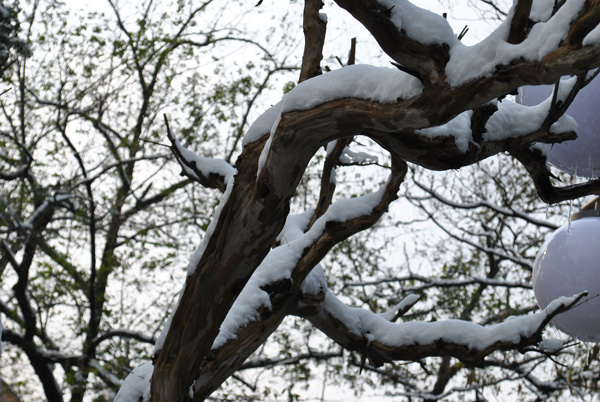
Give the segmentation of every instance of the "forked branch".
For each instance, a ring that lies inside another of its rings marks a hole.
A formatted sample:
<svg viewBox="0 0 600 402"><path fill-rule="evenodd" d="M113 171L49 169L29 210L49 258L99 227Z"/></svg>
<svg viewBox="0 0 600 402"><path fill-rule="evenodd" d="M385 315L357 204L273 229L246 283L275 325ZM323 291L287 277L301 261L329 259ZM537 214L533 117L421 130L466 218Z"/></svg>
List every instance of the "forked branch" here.
<svg viewBox="0 0 600 402"><path fill-rule="evenodd" d="M182 146L170 129L166 114L164 118L167 130L167 136L171 143L171 149L182 168L182 174L194 181L199 183L205 187L218 189L224 193L228 178L234 174L235 169L224 160L206 158L198 155Z"/></svg>

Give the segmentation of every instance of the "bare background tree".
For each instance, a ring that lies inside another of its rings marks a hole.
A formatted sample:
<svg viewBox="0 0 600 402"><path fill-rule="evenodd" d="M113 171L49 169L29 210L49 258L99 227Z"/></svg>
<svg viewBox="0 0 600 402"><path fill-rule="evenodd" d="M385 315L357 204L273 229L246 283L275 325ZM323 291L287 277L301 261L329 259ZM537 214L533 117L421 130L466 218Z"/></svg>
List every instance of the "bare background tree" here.
<svg viewBox="0 0 600 402"><path fill-rule="evenodd" d="M204 2L139 3L128 7L107 1L105 13L76 12L55 1L22 2L23 42L32 43L33 57L11 57L2 83L6 93L0 98L2 133L0 208L0 273L1 277L0 310L3 320L3 375L24 400L40 399L38 383L48 401L111 400L131 366L150 353L183 274L182 266L209 221L209 210L218 200L204 189L189 186L190 180L182 176L165 143L162 122L156 118L169 109L186 145L229 159L235 151L256 101L278 73L296 69L286 64L284 54L273 55L223 15L223 5ZM256 59L241 66L239 75L219 74L225 59L218 55L231 51L225 42L252 52ZM285 35L272 43L272 47L283 46ZM226 127L231 136L216 135Z"/></svg>

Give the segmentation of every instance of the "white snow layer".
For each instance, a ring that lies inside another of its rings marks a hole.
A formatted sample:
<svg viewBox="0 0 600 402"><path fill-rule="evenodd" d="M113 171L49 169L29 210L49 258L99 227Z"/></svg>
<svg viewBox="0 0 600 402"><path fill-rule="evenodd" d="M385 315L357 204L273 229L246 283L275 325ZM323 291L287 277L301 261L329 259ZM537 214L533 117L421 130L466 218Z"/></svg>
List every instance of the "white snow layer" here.
<svg viewBox="0 0 600 402"><path fill-rule="evenodd" d="M392 103L402 99L407 99L419 95L423 88L421 83L418 79L395 68L386 68L367 65L352 65L312 78L301 83L285 95L283 99L260 116L250 127L243 139L244 146L261 138L266 134L274 131L281 115L286 112L300 110L307 110L326 102L344 98L354 98L365 99L385 103Z"/></svg>
<svg viewBox="0 0 600 402"><path fill-rule="evenodd" d="M217 169L219 174L226 173L227 175L225 180L226 188L218 206L215 211L213 218L200 244L193 254L188 265L187 271L189 276L194 273L201 258L214 231L222 210L232 191L237 170L230 166L227 162L223 161L228 167L219 162L205 166L205 162L214 161L206 158L203 158L190 151L184 157L196 161L196 167L204 172L211 171L216 171L211 169ZM183 289L179 295L178 301L166 322L155 344L155 353L161 350L167 335L169 328L183 292Z"/></svg>
<svg viewBox="0 0 600 402"><path fill-rule="evenodd" d="M304 233L310 218L309 212L289 217L278 239L284 244L271 250L256 270L234 303L221 326L219 334L213 344L212 348L217 349L224 345L229 339L235 339L239 329L243 328L246 324L259 318L258 311L261 307L271 308L270 298L267 292L260 289L266 285L290 278L293 270L305 249L309 247L324 233L327 222L335 221L342 222L364 215L370 214L379 203L385 191L383 186L379 191L356 198L339 200L332 204L322 217L318 219L308 231ZM325 278L321 268L314 268L315 272L308 276L302 290L309 294L317 294L319 289L324 290L326 286Z"/></svg>
<svg viewBox="0 0 600 402"><path fill-rule="evenodd" d="M459 42L452 29L445 18L440 15L419 7L406 0L380 0L377 2L390 9L392 21L399 30L404 30L409 37L425 45L442 44L446 44L452 46Z"/></svg>
<svg viewBox="0 0 600 402"><path fill-rule="evenodd" d="M454 137L456 145L460 152L465 152L468 150L468 146L472 139L471 122L472 111L467 111L460 114L446 124L440 126L436 126L418 130L416 130L416 133L424 137L433 138L443 136L450 136Z"/></svg>
<svg viewBox="0 0 600 402"><path fill-rule="evenodd" d="M185 287L185 283L178 295L178 298L164 326L155 343L154 350L154 356L161 350L163 346L175 313L177 310Z"/></svg>
<svg viewBox="0 0 600 402"><path fill-rule="evenodd" d="M600 44L600 25L598 25L591 31L586 36L582 42L583 46Z"/></svg>
<svg viewBox="0 0 600 402"><path fill-rule="evenodd" d="M349 147L345 147L343 151L342 155L340 155L339 162L343 164L373 164L378 163L378 157L361 151L352 151Z"/></svg>
<svg viewBox="0 0 600 402"><path fill-rule="evenodd" d="M252 124L242 139L242 144L244 147L248 144L258 140L270 132L275 122L279 117L281 113L281 108L284 100L280 100L279 102L262 113Z"/></svg>
<svg viewBox="0 0 600 402"><path fill-rule="evenodd" d="M372 100L382 103L392 103L402 99L412 98L420 94L423 88L422 84L418 79L395 68L386 68L367 65L351 65L319 76L303 82L297 86L284 97L281 113L298 110L307 110L326 102L347 97Z"/></svg>
<svg viewBox="0 0 600 402"><path fill-rule="evenodd" d="M541 351L551 353L555 353L559 351L562 347L563 345L563 341L559 339L551 338L546 338L541 341L538 346Z"/></svg>
<svg viewBox="0 0 600 402"><path fill-rule="evenodd" d="M570 297L562 297L551 302L546 309L538 313L526 316L516 317L499 324L484 327L471 322L460 320L448 320L433 322L406 322L399 324L392 323L384 317L360 308L350 307L344 304L328 290L325 297L324 306L325 310L342 322L354 335L363 336L369 335L370 341L376 341L389 346L427 345L434 343L439 340L464 346L470 349L481 350L499 341L518 343L522 337L530 337L536 332L548 315L561 307L574 301L577 295Z"/></svg>
<svg viewBox="0 0 600 402"><path fill-rule="evenodd" d="M173 138L174 143L185 160L189 163L193 163L200 172L206 177L208 177L212 174L216 174L225 178L226 182L237 173L236 169L233 167L226 161L222 159L203 157L192 151L184 147L177 138ZM184 165L184 169L189 173L194 174L188 167Z"/></svg>
<svg viewBox="0 0 600 402"><path fill-rule="evenodd" d="M535 22L546 22L551 16L553 8L555 5L555 0L533 0L530 13L530 19Z"/></svg>
<svg viewBox="0 0 600 402"><path fill-rule="evenodd" d="M113 402L138 402L141 396L143 401L148 401L150 394L150 383L153 371L153 366L152 362L148 362L134 369L126 378L118 392Z"/></svg>
<svg viewBox="0 0 600 402"><path fill-rule="evenodd" d="M551 105L552 95L543 102L534 106L527 106L515 103L507 99L495 103L498 109L491 117L486 124L486 130L482 137L484 141L499 141L509 138L517 138L523 135L534 132L540 129L546 117ZM459 151L467 152L469 144L473 142L472 138L471 123L472 111L466 111L457 116L446 124L414 131L420 135L430 138L441 137L453 137ZM568 115L563 115L551 127L550 131L554 134L577 130L577 122ZM564 100L575 83L577 78L570 79L561 81L557 100Z"/></svg>
<svg viewBox="0 0 600 402"><path fill-rule="evenodd" d="M525 106L505 99L497 104L498 110L488 121L486 125L486 132L482 137L486 141L502 140L508 138L517 138L522 135L536 131L541 127L546 117L551 106L552 94L546 100L535 106ZM551 127L550 131L555 134L577 130L577 123L573 118L567 115L562 115ZM557 97L557 101L564 101L576 82L576 78L574 77L560 81Z"/></svg>
<svg viewBox="0 0 600 402"><path fill-rule="evenodd" d="M400 311L405 309L409 306L413 305L419 300L420 296L416 294L409 294L390 310L386 312L378 314L381 317L387 320L387 321L391 321L396 315Z"/></svg>
<svg viewBox="0 0 600 402"><path fill-rule="evenodd" d="M455 87L482 76L486 76L494 72L497 66L507 65L512 60L520 58L531 61L538 61L557 48L561 40L565 38L568 33L570 23L581 9L586 0L570 0L563 5L554 16L546 21L537 23L532 29L528 36L522 43L516 45L505 42L509 33L511 17L513 13L514 6L509 15L499 27L484 40L473 46L466 46L461 43L455 43L450 50L450 60L446 68L448 83ZM537 17L543 21L554 2L544 1L536 3L535 12Z"/></svg>

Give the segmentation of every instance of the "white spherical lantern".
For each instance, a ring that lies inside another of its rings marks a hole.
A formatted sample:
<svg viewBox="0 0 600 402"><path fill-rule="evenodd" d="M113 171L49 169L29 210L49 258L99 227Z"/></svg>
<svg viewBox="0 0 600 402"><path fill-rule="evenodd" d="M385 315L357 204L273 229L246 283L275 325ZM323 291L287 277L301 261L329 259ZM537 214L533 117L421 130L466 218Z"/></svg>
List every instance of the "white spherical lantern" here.
<svg viewBox="0 0 600 402"><path fill-rule="evenodd" d="M571 174L583 177L592 178L600 178L600 77L598 77L580 91L566 113L575 119L578 124L578 139L549 146L548 155L548 161L558 168ZM537 105L552 95L554 86L548 85L541 86L527 86L520 88L517 102L529 106Z"/></svg>
<svg viewBox="0 0 600 402"><path fill-rule="evenodd" d="M540 307L544 308L553 300L563 296L570 296L588 290L588 295L584 298L572 309L555 317L552 322L557 328L567 334L587 342L600 342L600 297L596 297L600 292L600 217L582 217L558 229L546 240L535 261L533 272L533 286L536 298Z"/></svg>

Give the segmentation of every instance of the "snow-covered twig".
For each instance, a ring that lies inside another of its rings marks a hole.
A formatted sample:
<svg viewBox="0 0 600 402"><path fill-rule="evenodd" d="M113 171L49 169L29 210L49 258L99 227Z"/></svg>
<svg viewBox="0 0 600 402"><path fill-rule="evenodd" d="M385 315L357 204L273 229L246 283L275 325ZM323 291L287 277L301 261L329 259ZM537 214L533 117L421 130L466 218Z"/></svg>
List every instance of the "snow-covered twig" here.
<svg viewBox="0 0 600 402"><path fill-rule="evenodd" d="M224 160L220 159L208 158L202 157L187 149L179 142L170 129L166 115L165 114L164 118L167 129L167 134L170 141L173 153L179 162L182 168L182 174L199 183L208 188L215 188L224 192L226 187L227 181L234 175L236 171L234 167Z"/></svg>
<svg viewBox="0 0 600 402"><path fill-rule="evenodd" d="M257 368L266 368L284 365L294 365L304 360L310 360L314 361L325 360L335 357L340 357L343 355L342 350L336 352L324 353L305 353L283 358L259 358L245 362L240 368L241 370Z"/></svg>
<svg viewBox="0 0 600 402"><path fill-rule="evenodd" d="M102 367L97 360L94 359L90 361L90 366L103 381L113 387L120 387L123 382L116 376Z"/></svg>

